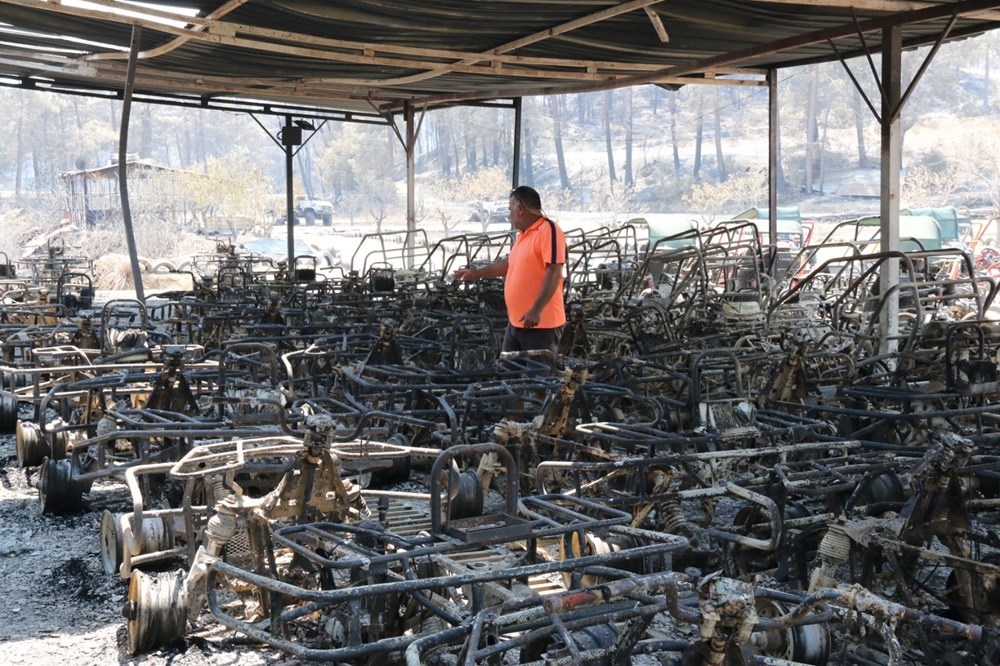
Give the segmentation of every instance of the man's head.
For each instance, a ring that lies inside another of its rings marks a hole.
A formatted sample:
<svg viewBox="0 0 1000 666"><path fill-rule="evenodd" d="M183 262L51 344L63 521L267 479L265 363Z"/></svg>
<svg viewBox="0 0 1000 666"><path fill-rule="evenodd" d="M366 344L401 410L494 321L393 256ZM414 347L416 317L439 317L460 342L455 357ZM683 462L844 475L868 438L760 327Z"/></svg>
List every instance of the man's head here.
<svg viewBox="0 0 1000 666"><path fill-rule="evenodd" d="M540 197L537 191L527 186L519 186L511 191L509 199L509 214L511 222L518 231L525 231L542 214L541 209Z"/></svg>

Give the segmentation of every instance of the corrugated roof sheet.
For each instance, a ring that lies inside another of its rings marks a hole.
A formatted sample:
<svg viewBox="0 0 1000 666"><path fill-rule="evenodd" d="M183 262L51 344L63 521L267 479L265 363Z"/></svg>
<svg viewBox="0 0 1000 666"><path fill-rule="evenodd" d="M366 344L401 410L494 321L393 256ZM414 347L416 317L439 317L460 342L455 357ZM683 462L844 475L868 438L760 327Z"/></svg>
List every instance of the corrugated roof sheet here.
<svg viewBox="0 0 1000 666"><path fill-rule="evenodd" d="M244 105L281 111L280 105L300 105L361 114L397 113L406 101L422 108L465 101L596 90L636 83L678 84L736 78L746 85L760 85L767 69L836 58L832 42L844 55L864 52L854 16L870 49L878 51L883 24L903 24L904 43L909 47L935 42L953 13L960 15L949 36L962 37L1000 26L999 2L968 0L953 2L918 2L907 0L811 0L792 5L788 0L578 0L239 0L223 3L165 0L134 14L135 5L109 0L94 0L86 5L38 0L0 0L0 75L8 85L121 93L125 82L127 57L133 25L143 26L135 89L137 98L161 96L206 106ZM172 10L196 10L198 16L168 25L162 19Z"/></svg>

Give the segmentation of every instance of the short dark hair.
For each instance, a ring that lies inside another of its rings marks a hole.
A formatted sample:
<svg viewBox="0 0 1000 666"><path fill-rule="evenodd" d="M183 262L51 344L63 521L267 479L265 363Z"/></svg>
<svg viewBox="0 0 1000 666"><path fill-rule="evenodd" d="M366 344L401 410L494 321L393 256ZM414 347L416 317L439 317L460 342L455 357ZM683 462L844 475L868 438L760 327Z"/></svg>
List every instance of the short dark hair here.
<svg viewBox="0 0 1000 666"><path fill-rule="evenodd" d="M510 197L514 198L526 208L536 211L541 211L540 195L536 190L528 186L521 185L515 188L510 192Z"/></svg>

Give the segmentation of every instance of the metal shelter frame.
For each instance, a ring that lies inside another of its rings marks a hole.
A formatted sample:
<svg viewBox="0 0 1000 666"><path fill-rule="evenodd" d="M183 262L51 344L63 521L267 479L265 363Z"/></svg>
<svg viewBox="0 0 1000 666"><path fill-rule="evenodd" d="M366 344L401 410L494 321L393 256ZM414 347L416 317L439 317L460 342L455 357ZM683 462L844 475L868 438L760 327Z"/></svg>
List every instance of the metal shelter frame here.
<svg viewBox="0 0 1000 666"><path fill-rule="evenodd" d="M0 85L147 102L280 116L290 137L298 121L334 120L390 124L403 145L407 162L407 229L414 229L413 152L425 111L457 104L503 104L515 109L514 184L519 177L521 97L588 92L645 84L766 86L769 90L769 227L772 239L777 230L777 69L865 55L874 71L871 51L881 51L880 111L866 94L864 99L880 123L882 147L881 222L884 251L899 247L900 112L940 44L1000 27L1000 0L468 0L269 0L170 0L147 6L115 1L0 0ZM931 53L906 91L901 89L899 71L902 50L931 44ZM291 165L294 143L278 138L285 151L289 222L292 218ZM883 290L898 281L898 265L883 273ZM882 322L887 332L896 324L891 306ZM122 113L121 146L127 142L128 113ZM293 224L287 224L291 262ZM131 219L126 212L126 231L131 239ZM137 271L136 252L131 242L133 270Z"/></svg>

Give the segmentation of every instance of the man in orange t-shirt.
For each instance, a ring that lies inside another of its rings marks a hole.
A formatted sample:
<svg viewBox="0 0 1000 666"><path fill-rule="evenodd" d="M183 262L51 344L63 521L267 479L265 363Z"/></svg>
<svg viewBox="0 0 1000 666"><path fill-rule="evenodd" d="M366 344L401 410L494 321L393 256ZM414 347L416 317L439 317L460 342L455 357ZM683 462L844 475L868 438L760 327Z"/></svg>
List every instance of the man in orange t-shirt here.
<svg viewBox="0 0 1000 666"><path fill-rule="evenodd" d="M454 278L459 281L472 281L486 277L505 277L504 293L509 322L503 340L502 351L549 350L558 355L558 344L566 321L563 297L563 269L566 259L566 243L564 234L555 223L543 214L538 192L531 187L520 186L512 190L509 199L510 219L518 234L509 256L480 269L465 268L455 271Z"/></svg>

